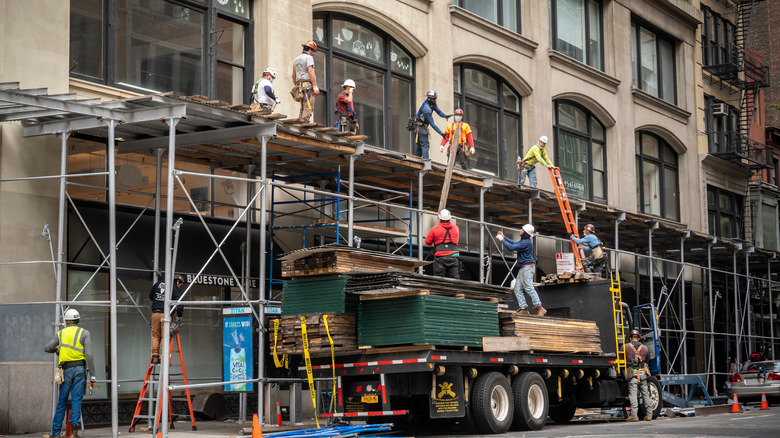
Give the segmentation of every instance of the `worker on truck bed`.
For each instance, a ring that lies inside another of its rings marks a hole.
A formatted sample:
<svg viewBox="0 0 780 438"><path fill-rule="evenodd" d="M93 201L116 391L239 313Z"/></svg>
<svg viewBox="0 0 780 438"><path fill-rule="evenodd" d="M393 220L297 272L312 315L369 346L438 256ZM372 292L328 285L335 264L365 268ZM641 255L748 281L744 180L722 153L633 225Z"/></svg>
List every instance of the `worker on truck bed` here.
<svg viewBox="0 0 780 438"><path fill-rule="evenodd" d="M468 123L463 122L463 109L456 109L454 112L454 122L450 124L446 127L444 137L441 142L440 148L440 152L444 153L445 146L447 143L447 156L449 160L456 129L460 131L460 138L456 141L457 145L456 160L460 165L463 170L469 170L468 156L473 155L475 152L473 137L471 128Z"/></svg>
<svg viewBox="0 0 780 438"><path fill-rule="evenodd" d="M451 223L451 214L446 208L439 212L438 216L440 223L432 228L427 235L425 239L426 245L435 245L434 250L433 274L436 276L458 279L460 278L460 267L459 252L457 247L459 238L459 228L453 223Z"/></svg>
<svg viewBox="0 0 780 438"><path fill-rule="evenodd" d="M150 292L149 297L152 303L152 364L160 364L160 346L163 335L163 318L165 317L164 310L165 291L166 285L164 281L159 281L153 287ZM171 300L179 300L182 295L180 287L183 283L182 275L174 275L174 285L171 296ZM175 322L180 325L183 312L182 306L176 306L176 312L177 316Z"/></svg>
<svg viewBox="0 0 780 438"><path fill-rule="evenodd" d="M626 344L625 351L627 367L626 374L627 374L629 398L631 409L631 415L625 420L629 422L639 421L638 414L637 385L639 387L644 401L646 416L643 418L649 422L653 417L653 413L649 405L650 401L649 389L647 378L650 374L646 361L649 351L646 346L639 341L640 337L640 333L636 330L632 330L629 335L630 342Z"/></svg>
<svg viewBox="0 0 780 438"><path fill-rule="evenodd" d="M517 252L517 262L520 266L519 278L515 283L515 294L520 308L514 313L522 315L528 315L527 305L524 292L530 296L535 310L538 316L544 316L547 312L542 305L541 301L533 285L535 270L535 262L533 256L533 242L531 238L535 230L532 224L525 224L520 231L520 240L514 241L505 237L501 231L497 232L497 239L502 242L503 246L510 250Z"/></svg>
<svg viewBox="0 0 780 438"><path fill-rule="evenodd" d="M591 224L587 224L583 229L583 238L576 238L572 233L568 237L574 242L578 244L582 244L584 249L588 255L583 262L583 267L586 273L601 273L607 259L606 255L603 249L603 244L596 235L595 227Z"/></svg>
<svg viewBox="0 0 780 438"><path fill-rule="evenodd" d="M70 308L65 313L64 318L66 326L62 330L58 331L55 338L49 341L44 350L48 353L58 353L58 368L62 368L62 380L56 382L59 386L59 397L52 425L51 437L60 437L62 424L66 414L68 397L70 394L71 402L71 414L69 418L73 437L78 438L81 427L81 408L83 396L87 385L87 372L94 373L95 369L92 351L90 331L78 326L80 319L80 314L76 309ZM89 380L90 388L96 382L93 374Z"/></svg>
<svg viewBox="0 0 780 438"><path fill-rule="evenodd" d="M546 136L541 136L538 141L537 144L530 148L529 150L523 158L518 157L517 163L517 167L519 171L518 185L523 185L527 175L528 177L530 186L536 189L537 185L535 166L539 161L549 169L555 168L553 164L550 160L545 149L548 139Z"/></svg>
<svg viewBox="0 0 780 438"><path fill-rule="evenodd" d="M428 126L432 126L435 131L444 137L444 133L441 130L435 123L433 117L433 112L446 119L450 118L436 104L438 93L434 90L429 90L426 95L426 99L419 109L415 116L416 120L416 150L415 155L424 159L429 159L429 150L430 144Z"/></svg>

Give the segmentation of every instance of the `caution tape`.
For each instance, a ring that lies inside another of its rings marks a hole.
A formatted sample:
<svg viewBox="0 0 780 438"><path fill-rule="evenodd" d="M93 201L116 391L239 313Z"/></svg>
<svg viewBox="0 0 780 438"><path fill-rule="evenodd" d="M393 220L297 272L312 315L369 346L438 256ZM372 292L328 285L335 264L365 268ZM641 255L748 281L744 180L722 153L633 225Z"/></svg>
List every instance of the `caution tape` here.
<svg viewBox="0 0 780 438"><path fill-rule="evenodd" d="M273 358L276 368L280 368L284 367L285 369L289 369L289 360L287 354L283 354L280 362L277 353L277 344L279 325L279 319L273 319L274 327L274 335Z"/></svg>
<svg viewBox="0 0 780 438"><path fill-rule="evenodd" d="M316 391L314 385L311 361L309 350L309 345L306 324L306 320L304 316L301 316L302 339L307 377L310 393L312 400L313 407L317 428L320 428L317 415Z"/></svg>
<svg viewBox="0 0 780 438"><path fill-rule="evenodd" d="M330 345L332 366L331 367L333 374L333 392L332 396L334 399L334 403L332 403L334 408L334 413L337 413L337 403L335 403L336 386L335 363L335 356L334 345L333 340L329 331L328 322L327 323L328 316L326 313L323 317L323 322L326 329L326 333L328 337Z"/></svg>

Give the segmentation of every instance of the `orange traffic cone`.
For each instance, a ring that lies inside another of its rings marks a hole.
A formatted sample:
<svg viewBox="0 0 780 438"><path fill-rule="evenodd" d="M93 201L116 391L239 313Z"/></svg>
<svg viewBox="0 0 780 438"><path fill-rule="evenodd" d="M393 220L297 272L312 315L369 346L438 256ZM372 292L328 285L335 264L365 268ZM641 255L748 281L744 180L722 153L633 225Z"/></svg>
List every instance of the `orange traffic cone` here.
<svg viewBox="0 0 780 438"><path fill-rule="evenodd" d="M738 398L736 394L734 394L733 399L731 413L737 413L741 412L740 406L738 400Z"/></svg>
<svg viewBox="0 0 780 438"><path fill-rule="evenodd" d="M156 438L163 438L163 436L161 432L158 432L156 436Z"/></svg>
<svg viewBox="0 0 780 438"><path fill-rule="evenodd" d="M765 393L762 392L760 410L768 410L769 408L768 403L766 398Z"/></svg>
<svg viewBox="0 0 780 438"><path fill-rule="evenodd" d="M258 417L257 413L256 415L255 413L253 417L252 438L263 438L263 436Z"/></svg>
<svg viewBox="0 0 780 438"><path fill-rule="evenodd" d="M277 401L276 408L277 426L281 426L283 425L282 414L281 410L280 403L281 402Z"/></svg>

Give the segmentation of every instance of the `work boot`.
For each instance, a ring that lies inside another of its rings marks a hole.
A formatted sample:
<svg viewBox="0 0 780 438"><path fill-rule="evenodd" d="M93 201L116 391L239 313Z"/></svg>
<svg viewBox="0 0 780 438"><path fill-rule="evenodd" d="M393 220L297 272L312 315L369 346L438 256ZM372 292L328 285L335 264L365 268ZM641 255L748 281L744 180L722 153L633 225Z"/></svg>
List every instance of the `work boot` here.
<svg viewBox="0 0 780 438"><path fill-rule="evenodd" d="M651 421L653 419L652 414L647 414L644 418L645 421Z"/></svg>
<svg viewBox="0 0 780 438"><path fill-rule="evenodd" d="M626 420L626 422L635 422L639 421L639 419L637 415L630 415Z"/></svg>
<svg viewBox="0 0 780 438"><path fill-rule="evenodd" d="M159 355L153 355L152 358L152 364L158 364L160 363L160 359Z"/></svg>
<svg viewBox="0 0 780 438"><path fill-rule="evenodd" d="M528 312L527 308L522 308L520 309L519 309L514 312L513 313L517 315L530 315L529 310Z"/></svg>
<svg viewBox="0 0 780 438"><path fill-rule="evenodd" d="M541 306L538 306L534 307L534 311L535 309L537 313L537 316L543 316L547 313L546 309L542 308L544 307L540 305Z"/></svg>
<svg viewBox="0 0 780 438"><path fill-rule="evenodd" d="M74 438L79 438L80 436L80 426L71 425L71 437Z"/></svg>

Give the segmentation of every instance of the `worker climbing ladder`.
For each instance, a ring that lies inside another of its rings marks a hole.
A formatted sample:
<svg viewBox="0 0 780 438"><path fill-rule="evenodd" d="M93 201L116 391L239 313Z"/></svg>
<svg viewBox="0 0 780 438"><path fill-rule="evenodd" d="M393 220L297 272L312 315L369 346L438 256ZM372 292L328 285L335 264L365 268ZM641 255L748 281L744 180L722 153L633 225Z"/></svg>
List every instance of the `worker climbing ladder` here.
<svg viewBox="0 0 780 438"><path fill-rule="evenodd" d="M563 218L567 233L579 238L577 228L569 201L566 192L560 172L558 167L548 168L550 173L555 193ZM570 240L574 250L575 260L575 270L578 272L584 272L582 261L584 258L584 253L582 245Z"/></svg>
<svg viewBox="0 0 780 438"><path fill-rule="evenodd" d="M619 272L610 272L610 290L612 294L613 310L613 318L615 326L615 338L617 358L616 359L616 366L619 374L626 369L626 359L625 350L620 343L620 339L625 341L624 322L622 304L622 292L620 282Z"/></svg>
<svg viewBox="0 0 780 438"><path fill-rule="evenodd" d="M159 424L162 408L159 402L163 395L161 389L169 385L160 385L160 364L153 364L151 357L149 363L130 427L128 432L134 432L138 422L144 419L153 421L155 431L159 430ZM188 382L181 347L179 332L172 332L171 335L168 359L169 369L181 368L181 373L169 372L169 382L172 376L180 376L185 386ZM197 430L195 421L189 389L185 387L186 400L193 430ZM168 396L168 412L170 428L174 429L173 416L173 399L169 389ZM144 400L149 403L148 415L140 414ZM180 363L174 364L172 358L177 356ZM157 397L151 396L156 393ZM184 401L185 397L179 400Z"/></svg>

